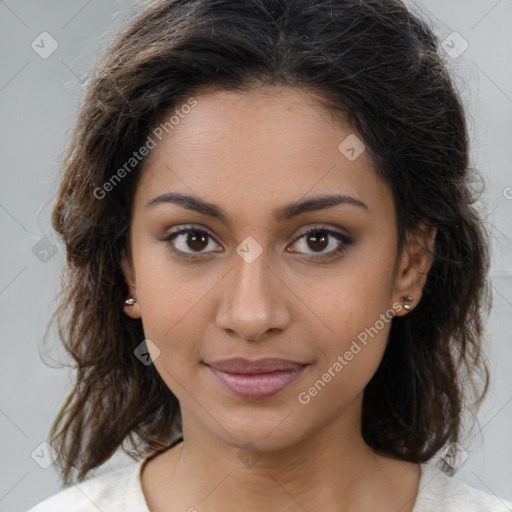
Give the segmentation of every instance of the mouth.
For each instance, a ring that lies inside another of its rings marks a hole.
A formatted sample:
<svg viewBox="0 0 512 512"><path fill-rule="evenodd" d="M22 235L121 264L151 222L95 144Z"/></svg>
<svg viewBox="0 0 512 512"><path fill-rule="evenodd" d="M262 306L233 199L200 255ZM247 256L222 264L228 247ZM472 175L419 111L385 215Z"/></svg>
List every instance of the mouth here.
<svg viewBox="0 0 512 512"><path fill-rule="evenodd" d="M248 399L263 399L274 395L285 389L301 375L309 364L276 358L266 358L253 361L241 358L233 358L233 359L204 363L217 380L227 389L237 396Z"/></svg>

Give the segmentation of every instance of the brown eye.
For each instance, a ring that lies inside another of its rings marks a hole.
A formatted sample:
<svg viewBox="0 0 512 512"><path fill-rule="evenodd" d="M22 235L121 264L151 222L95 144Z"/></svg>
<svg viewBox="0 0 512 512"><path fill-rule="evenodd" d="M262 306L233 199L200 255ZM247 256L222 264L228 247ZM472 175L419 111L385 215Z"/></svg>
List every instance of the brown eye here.
<svg viewBox="0 0 512 512"><path fill-rule="evenodd" d="M185 241L185 245L189 247L194 251L202 251L207 247L208 243L209 235L204 232L193 230L195 231L190 231L186 232Z"/></svg>
<svg viewBox="0 0 512 512"><path fill-rule="evenodd" d="M331 259L344 252L353 244L353 240L343 233L325 228L317 227L309 230L298 238L294 243L294 247L302 245L302 247L313 251L310 255L310 259L319 260ZM303 240L303 243L299 244L296 243ZM291 252L305 252L295 250ZM326 254L319 254L324 250ZM325 251L329 246L331 250Z"/></svg>
<svg viewBox="0 0 512 512"><path fill-rule="evenodd" d="M211 245L209 241L215 241L209 233L204 230L196 228L185 228L172 233L162 240L167 242L169 251L177 256L190 259L201 258L206 254L212 252L218 252L218 249L210 250L205 250Z"/></svg>

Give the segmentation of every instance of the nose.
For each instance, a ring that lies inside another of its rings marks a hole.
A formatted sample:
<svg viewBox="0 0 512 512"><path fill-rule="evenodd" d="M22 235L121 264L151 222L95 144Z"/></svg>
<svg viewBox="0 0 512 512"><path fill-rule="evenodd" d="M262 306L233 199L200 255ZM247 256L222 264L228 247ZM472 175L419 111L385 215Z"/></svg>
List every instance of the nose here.
<svg viewBox="0 0 512 512"><path fill-rule="evenodd" d="M264 339L272 334L276 334L284 330L290 321L289 301L292 301L293 294L287 287L282 276L275 270L270 268L263 252L256 260L249 263L238 257L224 282L217 314L217 327L228 332L231 336L235 335L247 341L255 341Z"/></svg>

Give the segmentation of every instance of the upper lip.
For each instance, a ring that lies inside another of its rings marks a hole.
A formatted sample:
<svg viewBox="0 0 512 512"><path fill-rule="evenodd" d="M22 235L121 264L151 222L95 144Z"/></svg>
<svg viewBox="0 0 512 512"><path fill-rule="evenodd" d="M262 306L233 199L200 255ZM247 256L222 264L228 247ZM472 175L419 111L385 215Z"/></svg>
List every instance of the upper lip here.
<svg viewBox="0 0 512 512"><path fill-rule="evenodd" d="M252 361L241 357L236 357L230 359L222 360L206 363L205 364L218 370L230 373L255 374L267 373L282 370L296 370L308 364L277 358L264 358Z"/></svg>

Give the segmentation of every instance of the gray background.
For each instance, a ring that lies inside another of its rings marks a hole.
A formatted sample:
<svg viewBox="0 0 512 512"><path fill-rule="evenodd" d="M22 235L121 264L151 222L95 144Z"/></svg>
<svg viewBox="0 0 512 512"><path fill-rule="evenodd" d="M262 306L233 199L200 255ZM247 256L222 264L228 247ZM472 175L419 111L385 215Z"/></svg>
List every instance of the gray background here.
<svg viewBox="0 0 512 512"><path fill-rule="evenodd" d="M51 243L52 233L49 227L50 200L55 188L56 171L72 125L78 100L83 92L82 86L91 66L135 1L65 0L0 0L0 67L1 157L0 219L2 242L0 257L0 309L3 328L1 342L3 356L0 360L0 511L22 511L61 489L54 465L44 470L30 456L47 437L50 426L72 383L72 377L68 370L48 368L40 360L42 334L54 307L59 274L64 261L63 247ZM494 246L492 277L494 304L488 323L488 352L493 374L491 390L479 416L480 432L464 445L470 456L459 469L457 477L473 486L512 500L512 344L509 339L512 328L512 190L511 155L512 117L512 0L416 0L409 5L430 19L436 33L443 39L456 31L469 43L468 49L457 58L446 57L469 112L474 165L483 171L487 188L483 205L493 226ZM57 50L44 60L30 46L43 30L49 32L58 44ZM117 455L94 474L99 474L133 462L125 454ZM58 347L55 336L51 336L51 344ZM57 357L63 350L58 348L53 352Z"/></svg>

